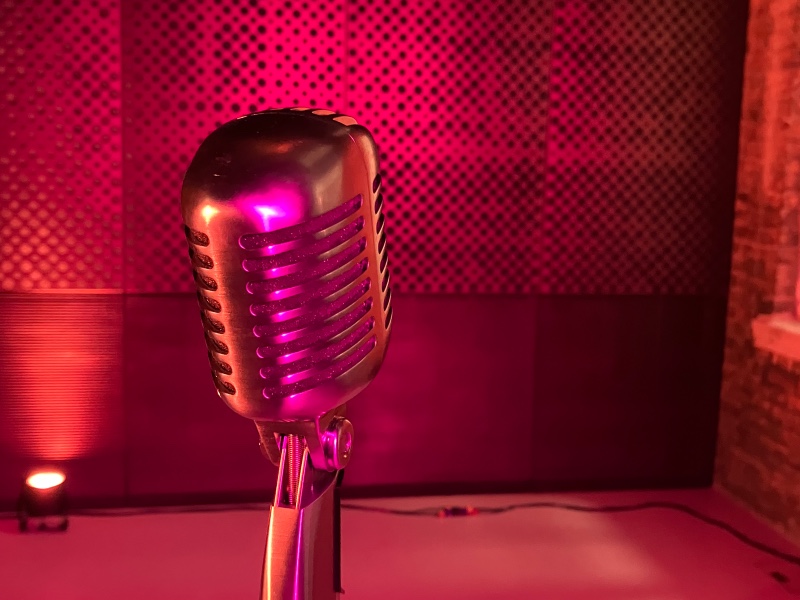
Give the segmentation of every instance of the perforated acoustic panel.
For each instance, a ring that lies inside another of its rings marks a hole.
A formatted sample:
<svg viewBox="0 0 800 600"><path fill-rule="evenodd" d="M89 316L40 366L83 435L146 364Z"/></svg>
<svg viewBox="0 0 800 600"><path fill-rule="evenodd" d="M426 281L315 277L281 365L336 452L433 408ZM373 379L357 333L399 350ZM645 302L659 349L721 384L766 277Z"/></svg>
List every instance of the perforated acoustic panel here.
<svg viewBox="0 0 800 600"><path fill-rule="evenodd" d="M533 210L542 193L545 165L550 22L549 2L453 2L355 0L348 7L347 107L373 131L381 149L387 196L387 237L392 255L392 273L397 290L415 292L530 292L535 288L537 264L534 251Z"/></svg>
<svg viewBox="0 0 800 600"><path fill-rule="evenodd" d="M127 288L136 291L190 291L182 240L173 234L178 215L177 196L183 171L199 142L215 125L247 112L282 105L334 107L358 118L379 139L387 194L387 220L396 282L403 291L531 291L534 280L532 217L535 197L543 179L548 57L549 8L522 11L522 3L511 3L497 11L473 11L456 2L445 5L420 0L409 2L230 3L206 2L180 8L180 15L160 2L131 2L124 7L125 149Z"/></svg>
<svg viewBox="0 0 800 600"><path fill-rule="evenodd" d="M121 287L130 292L187 292L193 289L179 225L178 200L182 175L201 139L219 124L241 114L270 107L294 105L333 108L352 115L373 130L382 152L388 229L397 292L705 293L721 289L726 277L734 176L746 0L573 1L337 0L330 1L200 0L185 3L127 0L121 5L87 0L6 3L2 20L3 107L9 115L0 164L4 289ZM120 236L119 212L123 206L124 236ZM115 95L122 77L122 103Z"/></svg>
<svg viewBox="0 0 800 600"><path fill-rule="evenodd" d="M3 2L0 8L0 234L0 290L122 288L120 155L120 27L118 2L108 0L49 2Z"/></svg>
<svg viewBox="0 0 800 600"><path fill-rule="evenodd" d="M191 291L194 287L187 264L185 243L180 228L179 198L183 175L200 142L217 126L242 114L279 106L301 106L342 107L345 9L343 2L245 2L234 0L197 0L192 2L132 1L123 3L124 141L125 155L124 168L126 252L126 289L137 292Z"/></svg>
<svg viewBox="0 0 800 600"><path fill-rule="evenodd" d="M545 195L537 221L541 269L539 287L545 293L695 293L724 290L729 256L737 138L745 3L739 2L690 2L661 0L650 2L600 2L588 0L558 0L554 15L553 42Z"/></svg>

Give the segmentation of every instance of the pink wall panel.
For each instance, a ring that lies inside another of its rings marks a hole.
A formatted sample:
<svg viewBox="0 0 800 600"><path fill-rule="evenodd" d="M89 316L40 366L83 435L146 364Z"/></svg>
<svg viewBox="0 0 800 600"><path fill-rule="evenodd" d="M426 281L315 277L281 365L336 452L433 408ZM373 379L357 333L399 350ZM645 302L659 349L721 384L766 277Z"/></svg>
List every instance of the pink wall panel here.
<svg viewBox="0 0 800 600"><path fill-rule="evenodd" d="M381 148L386 189L388 237L392 253L393 283L399 291L457 293L475 291L493 293L534 291L538 261L533 251L536 234L533 227L533 212L543 189L550 30L550 3L511 2L403 1L356 0L348 5L347 108L374 132Z"/></svg>
<svg viewBox="0 0 800 600"><path fill-rule="evenodd" d="M121 173L120 22L119 3L112 0L88 2L5 2L0 9L0 224L0 289L4 291L82 289L120 289L122 285L122 222Z"/></svg>
<svg viewBox="0 0 800 600"><path fill-rule="evenodd" d="M537 213L537 254L541 263L539 288L543 293L692 294L713 292L722 295L726 289L732 219L746 3L661 1L649 2L598 2L589 0L557 1L554 9L551 81L547 130L547 170L544 199Z"/></svg>
<svg viewBox="0 0 800 600"><path fill-rule="evenodd" d="M185 242L180 227L179 199L183 173L201 141L219 124L246 113L275 106L305 105L331 107L343 105L344 9L342 2L315 2L301 11L291 3L202 1L182 3L131 0L123 5L124 155L126 290L130 292L183 292L193 290L191 274L187 267Z"/></svg>
<svg viewBox="0 0 800 600"><path fill-rule="evenodd" d="M431 0L287 2L200 0L188 3L129 0L124 3L50 0L44 3L18 2L4 8L1 64L6 76L0 101L10 124L0 134L2 290L122 288L129 292L183 292L192 289L179 225L178 200L182 175L199 142L218 124L241 114L273 106L308 105L347 111L371 128L381 148L396 291L432 293L720 293L726 282L740 85L745 2L656 3L483 1L471 3Z"/></svg>

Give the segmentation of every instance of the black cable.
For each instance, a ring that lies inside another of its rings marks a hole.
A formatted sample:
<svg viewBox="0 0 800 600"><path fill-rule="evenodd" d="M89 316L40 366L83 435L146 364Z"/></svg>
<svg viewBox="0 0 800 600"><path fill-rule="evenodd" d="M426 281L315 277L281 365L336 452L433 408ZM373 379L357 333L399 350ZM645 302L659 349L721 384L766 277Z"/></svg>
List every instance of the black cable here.
<svg viewBox="0 0 800 600"><path fill-rule="evenodd" d="M194 505L159 506L98 509L74 509L69 511L69 515L95 517L121 517L166 514L201 513L211 513L235 511L252 511L263 512L269 509L270 503L245 503L241 504Z"/></svg>
<svg viewBox="0 0 800 600"><path fill-rule="evenodd" d="M431 507L419 509L394 509L354 504L342 504L343 509L355 510L402 516L436 516L440 517L469 516L476 514L500 514L520 509L546 508L566 510L589 513L621 513L653 509L664 509L680 512L726 532L741 542L761 552L795 565L800 566L800 556L787 553L753 539L726 522L706 515L687 505L678 503L657 501L626 505L591 506L551 501L538 501L507 505L499 507L466 507L462 506L437 508Z"/></svg>
<svg viewBox="0 0 800 600"><path fill-rule="evenodd" d="M794 565L800 566L800 556L787 553L755 540L724 521L708 516L685 504L662 501L655 501L624 505L591 506L553 501L535 501L494 507L446 506L411 509L397 509L349 503L341 503L341 509L399 516L437 517L441 518L485 514L499 514L522 509L548 508L588 513L622 513L654 509L664 509L680 512L724 531L746 545L756 550ZM76 509L69 513L78 516L103 517L132 516L159 514L196 513L209 513L240 510L249 511L266 511L269 505L265 503L206 505L126 508L118 509ZM9 517L14 515L3 515Z"/></svg>

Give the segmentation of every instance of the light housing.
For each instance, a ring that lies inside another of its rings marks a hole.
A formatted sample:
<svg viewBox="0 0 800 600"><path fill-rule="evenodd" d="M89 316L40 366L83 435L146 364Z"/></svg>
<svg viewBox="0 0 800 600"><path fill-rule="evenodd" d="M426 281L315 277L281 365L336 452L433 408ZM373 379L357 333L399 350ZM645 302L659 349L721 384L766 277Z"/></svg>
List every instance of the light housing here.
<svg viewBox="0 0 800 600"><path fill-rule="evenodd" d="M31 472L24 480L18 503L17 516L20 531L64 531L68 528L66 483L66 475L58 469L39 469Z"/></svg>

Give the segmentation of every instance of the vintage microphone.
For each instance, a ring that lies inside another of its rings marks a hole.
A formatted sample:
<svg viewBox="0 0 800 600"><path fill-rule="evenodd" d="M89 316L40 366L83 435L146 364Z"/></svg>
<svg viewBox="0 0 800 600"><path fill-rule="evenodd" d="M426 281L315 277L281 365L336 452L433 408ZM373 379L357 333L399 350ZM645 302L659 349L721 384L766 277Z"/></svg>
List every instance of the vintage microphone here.
<svg viewBox="0 0 800 600"><path fill-rule="evenodd" d="M270 516L260 598L267 600L324 600L336 598L340 592L338 482L351 453L353 427L345 417L345 404L373 380L385 355L391 327L392 312L385 229L376 147L369 132L352 118L325 110L297 108L265 111L241 117L218 128L201 145L187 171L182 188L182 211L214 383L221 398L236 412L255 421L264 453L280 468Z"/></svg>

